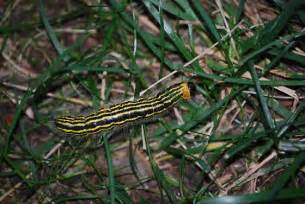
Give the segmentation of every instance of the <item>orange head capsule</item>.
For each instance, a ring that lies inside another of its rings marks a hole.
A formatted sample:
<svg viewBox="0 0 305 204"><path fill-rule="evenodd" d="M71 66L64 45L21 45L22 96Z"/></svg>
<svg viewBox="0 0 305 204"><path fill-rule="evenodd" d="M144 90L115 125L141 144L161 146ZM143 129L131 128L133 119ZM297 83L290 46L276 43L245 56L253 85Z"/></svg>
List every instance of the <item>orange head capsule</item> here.
<svg viewBox="0 0 305 204"><path fill-rule="evenodd" d="M189 83L184 82L181 84L182 98L186 100L187 100L191 98L190 88L188 84Z"/></svg>

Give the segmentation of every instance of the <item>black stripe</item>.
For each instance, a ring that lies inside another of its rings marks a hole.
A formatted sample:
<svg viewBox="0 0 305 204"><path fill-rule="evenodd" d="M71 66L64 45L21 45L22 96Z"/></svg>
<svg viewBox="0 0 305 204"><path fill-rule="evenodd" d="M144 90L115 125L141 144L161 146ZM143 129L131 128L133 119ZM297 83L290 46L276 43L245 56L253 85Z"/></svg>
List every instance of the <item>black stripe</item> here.
<svg viewBox="0 0 305 204"><path fill-rule="evenodd" d="M105 129L104 125L112 123L114 124L107 128L108 129L112 129L116 124L114 123L118 122L123 121L129 118L132 120L132 118L141 119L145 119L149 118L148 115L152 115L149 117L155 117L154 113L156 113L160 114L165 111L171 106L175 104L180 98L180 95L174 95L174 96L166 101L163 102L158 104L158 108L152 107L144 111L140 109L132 112L126 112L126 114L123 114L119 117L113 117L106 120L102 120L96 123L93 122L88 124L84 126L70 126L72 127L61 125L62 129L73 130L78 131L83 130L83 134L98 126L102 127L97 129L101 130ZM126 125L125 123L120 126ZM94 132L98 132L96 129ZM134 120L130 122L131 124Z"/></svg>
<svg viewBox="0 0 305 204"><path fill-rule="evenodd" d="M141 108L145 108L150 106L151 104L152 103L157 102L161 102L164 98L169 96L175 92L176 91L178 91L179 86L176 85L169 88L164 92L162 92L158 94L154 97L151 97L145 100L142 100L136 101L132 104L131 104L126 107L124 107L127 102L121 103L123 104L118 104L111 106L108 108L109 112L101 115L97 115L99 114L98 112L87 116L84 122L88 122L91 120L100 119L98 118L106 117L117 114L120 114L124 112L135 110ZM112 108L116 106L119 106L112 110L110 111L111 107ZM157 100L158 98L158 101L154 101ZM96 117L92 117L95 116L96 114Z"/></svg>
<svg viewBox="0 0 305 204"><path fill-rule="evenodd" d="M150 104L155 102L154 100L158 99L161 95L161 100L157 101L156 102L157 103L161 103L173 94L178 90L172 90L173 88L174 87L170 88L166 91L170 91L171 89L172 92L164 92L160 93L154 97L148 98L144 104L143 103L144 100L136 101L135 104L132 104L132 107L122 107L122 109L119 109L120 105L123 105L121 104L117 104L103 110L109 110L101 115L96 114L99 112L89 115L82 120L82 122L72 120L70 121L63 121L72 125L72 124L76 125L80 127L84 127L85 126L80 124L85 123L87 123L91 121L92 120L102 119L106 117L112 116L116 114L120 114L126 112L130 112L136 110L140 108L147 108L151 106L152 105ZM110 111L111 108L115 106L119 106L115 109L117 109L117 111ZM125 104L129 102L124 102ZM59 118L58 118L59 120L61 119Z"/></svg>
<svg viewBox="0 0 305 204"><path fill-rule="evenodd" d="M159 107L160 108L154 110L154 113L157 113L157 115L163 114L162 113L167 111L169 107L173 105L177 102L179 101L180 97L181 96L177 96L171 100L174 102L170 102L166 104L168 105L163 105ZM76 133L79 134L94 134L100 132L104 130L110 130L116 127L117 125L113 123L113 125L112 125L107 128L100 126L101 127L94 130L90 130L91 128L86 129L86 131L82 133ZM128 125L133 123L136 120L142 119L140 118L135 118L135 120L125 123L119 126L128 126ZM155 114L149 117L143 117L143 120L146 119L152 118L156 116ZM146 115L148 115L147 113ZM92 128L94 128L93 126Z"/></svg>

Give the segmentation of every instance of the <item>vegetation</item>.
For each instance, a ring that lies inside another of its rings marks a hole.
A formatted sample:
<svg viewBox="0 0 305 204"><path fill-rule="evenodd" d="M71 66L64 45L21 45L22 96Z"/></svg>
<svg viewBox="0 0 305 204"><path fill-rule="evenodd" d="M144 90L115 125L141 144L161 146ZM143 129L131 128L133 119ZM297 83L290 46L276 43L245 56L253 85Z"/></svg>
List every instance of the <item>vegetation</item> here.
<svg viewBox="0 0 305 204"><path fill-rule="evenodd" d="M100 1L95 0L59 1L24 1L12 0L0 2L3 15L0 20L1 63L0 78L1 115L0 120L0 203L62 203L67 202L88 203L250 203L293 200L298 204L305 200L304 108L305 62L304 45L305 5L304 0L276 1L244 1L151 0L137 1L118 0ZM182 81L188 81L195 85L191 101L182 101L166 114L156 120L115 131L106 132L88 137L66 135L56 129L53 122L56 117L63 115L85 115L108 105L135 98L151 96L173 84Z"/></svg>

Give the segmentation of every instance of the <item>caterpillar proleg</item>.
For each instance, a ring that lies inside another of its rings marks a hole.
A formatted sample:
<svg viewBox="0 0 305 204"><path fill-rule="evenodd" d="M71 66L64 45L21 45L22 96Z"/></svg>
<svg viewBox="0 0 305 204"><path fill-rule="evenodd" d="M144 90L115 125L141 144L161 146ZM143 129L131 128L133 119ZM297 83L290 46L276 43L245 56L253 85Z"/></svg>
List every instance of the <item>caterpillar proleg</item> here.
<svg viewBox="0 0 305 204"><path fill-rule="evenodd" d="M190 89L188 83L182 81L182 83L173 85L164 91L160 93L153 97L145 98L141 98L135 101L127 101L119 104L115 104L107 108L103 108L96 112L92 113L87 116L80 116L74 117L68 116L64 116L56 118L55 123L58 129L62 131L67 134L82 135L86 135L93 134L118 128L126 126L133 123L140 123L146 121L159 115L165 112L175 104L181 99L185 99L186 100L190 98Z"/></svg>

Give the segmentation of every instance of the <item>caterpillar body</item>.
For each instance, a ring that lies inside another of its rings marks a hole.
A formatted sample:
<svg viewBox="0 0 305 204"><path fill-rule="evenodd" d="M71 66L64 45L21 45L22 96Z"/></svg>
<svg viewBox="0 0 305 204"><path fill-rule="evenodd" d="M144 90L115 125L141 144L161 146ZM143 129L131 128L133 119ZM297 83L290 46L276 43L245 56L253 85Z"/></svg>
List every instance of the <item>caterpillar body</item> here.
<svg viewBox="0 0 305 204"><path fill-rule="evenodd" d="M181 99L190 99L190 89L188 83L184 82L182 83L173 85L164 91L160 93L153 97L145 98L141 98L135 101L127 101L119 104L115 104L109 107L100 109L99 111L90 114L86 116L78 116L74 117L68 116L62 116L55 119L55 123L58 129L62 131L67 134L80 135L86 135L95 134L104 131L108 131L116 128L120 128L135 123L141 123L153 118L165 112L175 104Z"/></svg>

